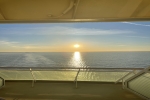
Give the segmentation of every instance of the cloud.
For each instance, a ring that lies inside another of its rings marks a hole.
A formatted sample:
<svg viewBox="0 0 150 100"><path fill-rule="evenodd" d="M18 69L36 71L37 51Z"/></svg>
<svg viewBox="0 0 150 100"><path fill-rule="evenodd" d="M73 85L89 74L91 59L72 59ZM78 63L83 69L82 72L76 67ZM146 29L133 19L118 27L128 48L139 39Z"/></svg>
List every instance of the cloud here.
<svg viewBox="0 0 150 100"><path fill-rule="evenodd" d="M18 42L13 42L2 40L0 41L0 45L11 46L9 47L17 48L19 46L16 46L20 43Z"/></svg>
<svg viewBox="0 0 150 100"><path fill-rule="evenodd" d="M117 45L117 46L121 46L122 47L127 45L119 44L121 45Z"/></svg>
<svg viewBox="0 0 150 100"><path fill-rule="evenodd" d="M36 33L33 34L41 35L108 35L123 34L131 34L135 33L133 31L123 30L110 30L96 29L82 28L65 27L61 27L57 26L58 27L51 27L51 28L39 31ZM32 34L34 33L30 33Z"/></svg>
<svg viewBox="0 0 150 100"><path fill-rule="evenodd" d="M29 49L34 49L39 47L31 46L24 46L20 48Z"/></svg>
<svg viewBox="0 0 150 100"><path fill-rule="evenodd" d="M127 36L125 37L137 38L145 38L145 39L150 37L138 36Z"/></svg>
<svg viewBox="0 0 150 100"><path fill-rule="evenodd" d="M35 49L48 48L48 46L42 46L35 44L23 44L19 42L11 42L13 41L9 42L11 41L2 40L1 42L0 40L0 45L3 45L15 48L19 48L22 49L20 48L27 49Z"/></svg>
<svg viewBox="0 0 150 100"><path fill-rule="evenodd" d="M31 44L26 44L18 46L18 48L29 49L47 49L54 48L49 46L50 45L43 45L45 46L41 45Z"/></svg>
<svg viewBox="0 0 150 100"><path fill-rule="evenodd" d="M19 46L10 46L16 48Z"/></svg>
<svg viewBox="0 0 150 100"><path fill-rule="evenodd" d="M0 41L0 44L11 45L18 44L20 42L16 42L4 41Z"/></svg>
<svg viewBox="0 0 150 100"><path fill-rule="evenodd" d="M140 24L128 22L121 22L123 23L135 25L140 26L145 26L150 27L150 25Z"/></svg>
<svg viewBox="0 0 150 100"><path fill-rule="evenodd" d="M7 31L9 30L5 30L5 33L8 34L23 35L110 35L125 34L131 34L135 33L135 32L127 30L117 30L113 29L115 30L111 29L110 30L106 29L102 29L88 28L77 28L73 27L61 26L54 26L52 27L39 27L27 28L24 30L18 29L14 29L11 31L12 30Z"/></svg>

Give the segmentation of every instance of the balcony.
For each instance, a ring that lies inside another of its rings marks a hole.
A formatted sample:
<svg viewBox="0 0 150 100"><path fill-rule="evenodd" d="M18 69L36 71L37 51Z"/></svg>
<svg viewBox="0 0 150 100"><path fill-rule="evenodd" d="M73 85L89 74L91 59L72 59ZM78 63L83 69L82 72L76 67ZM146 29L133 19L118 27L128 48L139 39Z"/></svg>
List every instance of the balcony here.
<svg viewBox="0 0 150 100"><path fill-rule="evenodd" d="M75 69L69 68L64 69L60 68L52 68L50 69L46 68L42 69L34 68L30 69L24 68L25 69L11 68L6 69L1 67L0 76L5 79L5 85L0 91L0 97L4 99L5 100L27 100L25 99L32 100L56 100L54 99L60 100L58 99L78 100L82 99L83 100L97 100L101 99L106 100L117 100L115 99L122 100L142 100L146 99L133 93L127 90L125 86L126 82L126 80L136 75L141 72L142 68L135 69L129 68L131 69L119 69L113 68L109 69L95 68L80 68L82 69L74 68Z"/></svg>

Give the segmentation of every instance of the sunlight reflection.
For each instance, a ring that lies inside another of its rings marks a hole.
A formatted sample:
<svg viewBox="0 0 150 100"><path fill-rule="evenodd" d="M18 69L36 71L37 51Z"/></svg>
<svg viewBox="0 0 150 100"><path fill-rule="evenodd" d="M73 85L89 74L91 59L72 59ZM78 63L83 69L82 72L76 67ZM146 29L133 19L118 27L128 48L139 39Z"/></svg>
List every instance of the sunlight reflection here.
<svg viewBox="0 0 150 100"><path fill-rule="evenodd" d="M82 59L80 52L74 52L73 56L70 62L70 65L73 67L84 67L85 65L84 61Z"/></svg>
<svg viewBox="0 0 150 100"><path fill-rule="evenodd" d="M74 55L74 60L76 61L80 61L81 59L81 57L80 52L75 52Z"/></svg>

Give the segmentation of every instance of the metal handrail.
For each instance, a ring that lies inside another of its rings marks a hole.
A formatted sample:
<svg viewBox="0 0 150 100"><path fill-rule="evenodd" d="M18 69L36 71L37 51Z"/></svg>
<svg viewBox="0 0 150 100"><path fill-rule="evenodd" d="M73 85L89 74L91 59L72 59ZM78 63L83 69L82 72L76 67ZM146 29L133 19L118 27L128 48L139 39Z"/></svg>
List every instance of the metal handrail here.
<svg viewBox="0 0 150 100"><path fill-rule="evenodd" d="M74 81L76 84L76 89L77 87L77 81L78 75L80 71L80 67L77 73Z"/></svg>
<svg viewBox="0 0 150 100"><path fill-rule="evenodd" d="M30 67L30 71L33 78L32 85L33 88L34 86L35 81L36 83L36 79L33 73L31 68Z"/></svg>
<svg viewBox="0 0 150 100"><path fill-rule="evenodd" d="M115 84L117 84L119 82L132 73L134 73L136 71L134 70L130 72L121 78L116 81Z"/></svg>
<svg viewBox="0 0 150 100"><path fill-rule="evenodd" d="M23 71L28 71L29 69L30 68L34 69L34 71L44 71L55 70L59 71L57 70L75 70L79 69L88 70L86 69L90 70L94 70L98 69L101 70L99 69L106 70L120 70L118 71L123 70L136 70L134 69L138 70L142 70L145 68L98 68L92 67L94 68L90 67L92 68L76 68L72 67L74 68L71 67L0 67L0 70L8 70Z"/></svg>
<svg viewBox="0 0 150 100"><path fill-rule="evenodd" d="M136 74L135 71L137 70L134 70L130 72L121 78L116 81L115 84L116 84L122 80L122 87L124 90L125 85L124 82L124 78L125 78L131 74L133 73Z"/></svg>

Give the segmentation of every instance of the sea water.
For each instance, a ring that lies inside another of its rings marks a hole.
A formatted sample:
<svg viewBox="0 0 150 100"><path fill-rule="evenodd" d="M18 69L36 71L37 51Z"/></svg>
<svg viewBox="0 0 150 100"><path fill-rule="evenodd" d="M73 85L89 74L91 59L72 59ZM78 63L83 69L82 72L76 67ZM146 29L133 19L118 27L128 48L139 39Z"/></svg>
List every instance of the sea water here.
<svg viewBox="0 0 150 100"><path fill-rule="evenodd" d="M150 52L50 52L42 53L44 52L36 53L29 52L23 53L24 52L18 53L11 53L3 52L1 53L0 54L0 67L41 67L48 67L53 68L51 67L56 67L63 68L61 67L70 68L141 68L150 66Z"/></svg>

